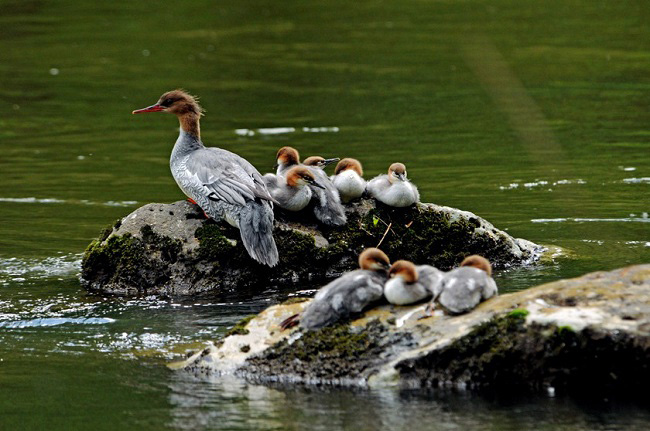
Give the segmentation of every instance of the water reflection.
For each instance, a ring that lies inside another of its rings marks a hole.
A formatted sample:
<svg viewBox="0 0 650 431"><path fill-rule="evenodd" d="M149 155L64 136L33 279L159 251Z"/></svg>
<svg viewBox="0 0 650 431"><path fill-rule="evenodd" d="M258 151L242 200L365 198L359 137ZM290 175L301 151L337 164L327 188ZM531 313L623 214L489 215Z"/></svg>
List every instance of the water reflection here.
<svg viewBox="0 0 650 431"><path fill-rule="evenodd" d="M641 405L612 403L603 399L575 400L567 398L514 396L503 398L488 398L471 394L445 391L384 389L374 390L349 390L309 387L273 387L251 384L232 378L198 379L186 373L174 373L169 384L172 427L179 430L210 429L256 429L265 430L288 429L331 430L402 430L406 429L455 430L548 430L558 431L593 430L645 430L650 419L650 412Z"/></svg>

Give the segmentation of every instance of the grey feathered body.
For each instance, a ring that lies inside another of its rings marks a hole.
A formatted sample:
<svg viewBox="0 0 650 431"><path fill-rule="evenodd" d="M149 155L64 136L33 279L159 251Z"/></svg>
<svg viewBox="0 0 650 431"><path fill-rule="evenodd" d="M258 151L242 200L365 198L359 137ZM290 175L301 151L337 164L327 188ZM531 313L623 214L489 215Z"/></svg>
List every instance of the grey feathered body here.
<svg viewBox="0 0 650 431"><path fill-rule="evenodd" d="M312 197L312 193L311 189L308 185L292 186L294 187L288 185L284 176L279 176L271 173L267 173L263 177L265 183L270 194L277 202L280 207L289 211L299 211L305 208L309 203Z"/></svg>
<svg viewBox="0 0 650 431"><path fill-rule="evenodd" d="M383 294L383 285L387 278L385 273L374 271L360 269L347 273L333 281L319 290L314 299L306 308L300 316L300 326L310 330L318 329L348 318L353 314L361 312L369 305L381 299Z"/></svg>
<svg viewBox="0 0 650 431"><path fill-rule="evenodd" d="M263 264L274 266L278 261L278 251L272 235L273 221L272 199L259 172L245 159L231 152L217 148L206 148L200 140L181 130L169 160L173 177L182 191L199 205L206 214L217 221L224 220L239 229L244 247L253 258Z"/></svg>
<svg viewBox="0 0 650 431"><path fill-rule="evenodd" d="M440 281L445 273L430 265L421 265L416 267L418 279L415 283L407 283L400 277L395 277L386 282L384 289L384 295L389 303L397 305L406 305L419 302L431 297L439 288Z"/></svg>
<svg viewBox="0 0 650 431"><path fill-rule="evenodd" d="M416 186L407 180L405 181L396 180L391 183L387 174L383 174L374 178L367 183L367 190L370 195L384 204L395 207L404 207L409 206L419 201L420 197Z"/></svg>
<svg viewBox="0 0 650 431"><path fill-rule="evenodd" d="M347 221L344 208L342 204L337 190L323 169L312 166L307 167L313 175L317 183L325 188L319 188L309 184L312 192L313 212L317 219L324 224L332 226L339 226L344 225Z"/></svg>
<svg viewBox="0 0 650 431"><path fill-rule="evenodd" d="M479 303L496 295L498 291L496 284L492 278L484 271L477 268L469 267L461 267L452 270L445 274L441 282L437 298L437 302L453 314L458 314L465 313L476 307Z"/></svg>
<svg viewBox="0 0 650 431"><path fill-rule="evenodd" d="M362 196L366 188L366 182L358 173L353 170L344 170L338 174L330 176L330 179L337 190L342 201L347 202L358 198Z"/></svg>
<svg viewBox="0 0 650 431"><path fill-rule="evenodd" d="M347 221L344 208L341 202L338 192L323 169L313 166L306 166L314 177L315 181L324 187L324 190L312 185L308 185L312 195L311 201L314 215L321 223L332 226L339 226L344 225ZM285 177L288 171L296 165L281 165L278 165L276 173L278 177Z"/></svg>

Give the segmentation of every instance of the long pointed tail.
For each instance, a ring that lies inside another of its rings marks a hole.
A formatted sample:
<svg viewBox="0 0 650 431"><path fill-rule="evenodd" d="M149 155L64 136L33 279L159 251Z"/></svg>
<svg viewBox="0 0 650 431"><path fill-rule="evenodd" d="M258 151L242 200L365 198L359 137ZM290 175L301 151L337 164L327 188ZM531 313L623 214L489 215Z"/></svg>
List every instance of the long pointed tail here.
<svg viewBox="0 0 650 431"><path fill-rule="evenodd" d="M242 211L239 223L240 233L244 247L252 258L261 263L273 267L278 263L279 259L278 251L272 234L273 228L273 212L271 203L267 201L256 200L254 201L249 201L246 206Z"/></svg>

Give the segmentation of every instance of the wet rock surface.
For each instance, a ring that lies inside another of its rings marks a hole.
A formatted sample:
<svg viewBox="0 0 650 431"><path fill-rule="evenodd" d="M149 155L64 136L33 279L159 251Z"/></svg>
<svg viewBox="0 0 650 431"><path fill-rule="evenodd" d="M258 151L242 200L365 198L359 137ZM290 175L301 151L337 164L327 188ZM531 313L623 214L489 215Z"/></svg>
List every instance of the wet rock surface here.
<svg viewBox="0 0 650 431"><path fill-rule="evenodd" d="M582 277L550 283L516 293L506 294L488 300L466 315L448 316L438 311L428 318L424 314L424 305L401 307L383 305L369 311L354 321L312 332L300 330L281 331L278 325L285 318L303 309L311 300L299 301L273 306L243 324L238 334L229 336L175 366L199 375L210 376L233 374L252 381L355 386L398 385L408 387L430 387L496 391L518 389L535 392L613 393L619 391L626 393L645 390L650 381L650 263L607 272L590 273Z"/></svg>
<svg viewBox="0 0 650 431"><path fill-rule="evenodd" d="M249 258L241 243L238 230L225 224L205 219L197 206L184 201L168 204L148 204L119 220L88 246L82 262L81 282L89 290L121 295L145 295L188 296L233 290L254 292L276 285L295 283L319 285L342 273L356 268L358 255L364 248L379 245L393 259L400 258L433 265L448 270L470 254L480 254L490 259L497 269L532 262L540 256L544 248L525 240L514 238L472 213L432 204L422 204L406 208L390 208L369 199L363 199L345 207L349 223L338 228L321 226L303 212L296 214L276 213L274 235L280 254L280 262L274 269L261 265Z"/></svg>

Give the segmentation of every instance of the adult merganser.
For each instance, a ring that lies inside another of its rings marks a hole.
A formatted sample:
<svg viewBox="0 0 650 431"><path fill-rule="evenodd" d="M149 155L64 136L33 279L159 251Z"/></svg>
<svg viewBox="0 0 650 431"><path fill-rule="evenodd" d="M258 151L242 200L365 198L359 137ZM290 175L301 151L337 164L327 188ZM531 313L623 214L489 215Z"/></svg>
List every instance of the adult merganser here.
<svg viewBox="0 0 650 431"><path fill-rule="evenodd" d="M389 278L384 287L384 295L389 303L397 305L406 305L415 303L431 297L445 273L432 266L428 265L422 265L416 266L411 262L404 260L400 260L393 263L389 272Z"/></svg>
<svg viewBox="0 0 650 431"><path fill-rule="evenodd" d="M231 152L217 148L206 148L200 138L199 120L203 111L194 97L181 90L173 90L162 95L156 104L143 109L135 110L131 113L168 112L176 115L180 123L180 133L172 151L170 162L172 174L181 190L191 199L210 217L218 221L223 219L233 226L239 228L244 247L253 259L268 266L275 266L279 260L277 247L272 235L273 221L272 198L267 189L260 173L245 159Z"/></svg>
<svg viewBox="0 0 650 431"><path fill-rule="evenodd" d="M330 178L339 193L341 200L345 203L361 197L366 189L366 182L363 178L363 172L361 164L358 160L351 158L343 158L336 166L334 175Z"/></svg>
<svg viewBox="0 0 650 431"><path fill-rule="evenodd" d="M281 323L281 327L285 329L294 326L299 322L301 327L311 330L318 329L335 323L341 320L349 318L352 314L361 312L369 305L382 298L384 284L387 278L387 271L390 266L390 261L384 252L376 248L368 248L359 255L359 264L361 268L345 274L320 289L312 301L300 315L293 315Z"/></svg>
<svg viewBox="0 0 650 431"><path fill-rule="evenodd" d="M437 288L432 303L436 301L452 314L459 314L467 312L476 307L480 302L498 294L498 290L496 284L492 278L492 268L488 260L478 255L473 255L464 259L459 268L454 269L445 274Z"/></svg>
<svg viewBox="0 0 650 431"><path fill-rule="evenodd" d="M379 175L368 182L367 189L370 195L379 201L387 205L395 207L406 207L418 202L420 198L417 187L408 180L405 165L401 163L392 163L388 170L388 174Z"/></svg>
<svg viewBox="0 0 650 431"><path fill-rule="evenodd" d="M295 166L289 169L285 176L277 175L269 173L263 176L264 180L271 195L277 202L280 207L289 211L299 211L305 208L309 203L312 197L312 191L309 185L319 188L325 187L317 183L311 171L306 166Z"/></svg>
<svg viewBox="0 0 650 431"><path fill-rule="evenodd" d="M327 225L334 226L339 226L344 225L347 221L344 208L341 203L340 197L338 192L323 169L329 164L339 160L338 158L328 159L318 156L311 156L304 160L303 164L307 166L314 175L319 184L324 185L323 189L319 190L312 188L314 205L313 210L316 217L319 221Z"/></svg>

